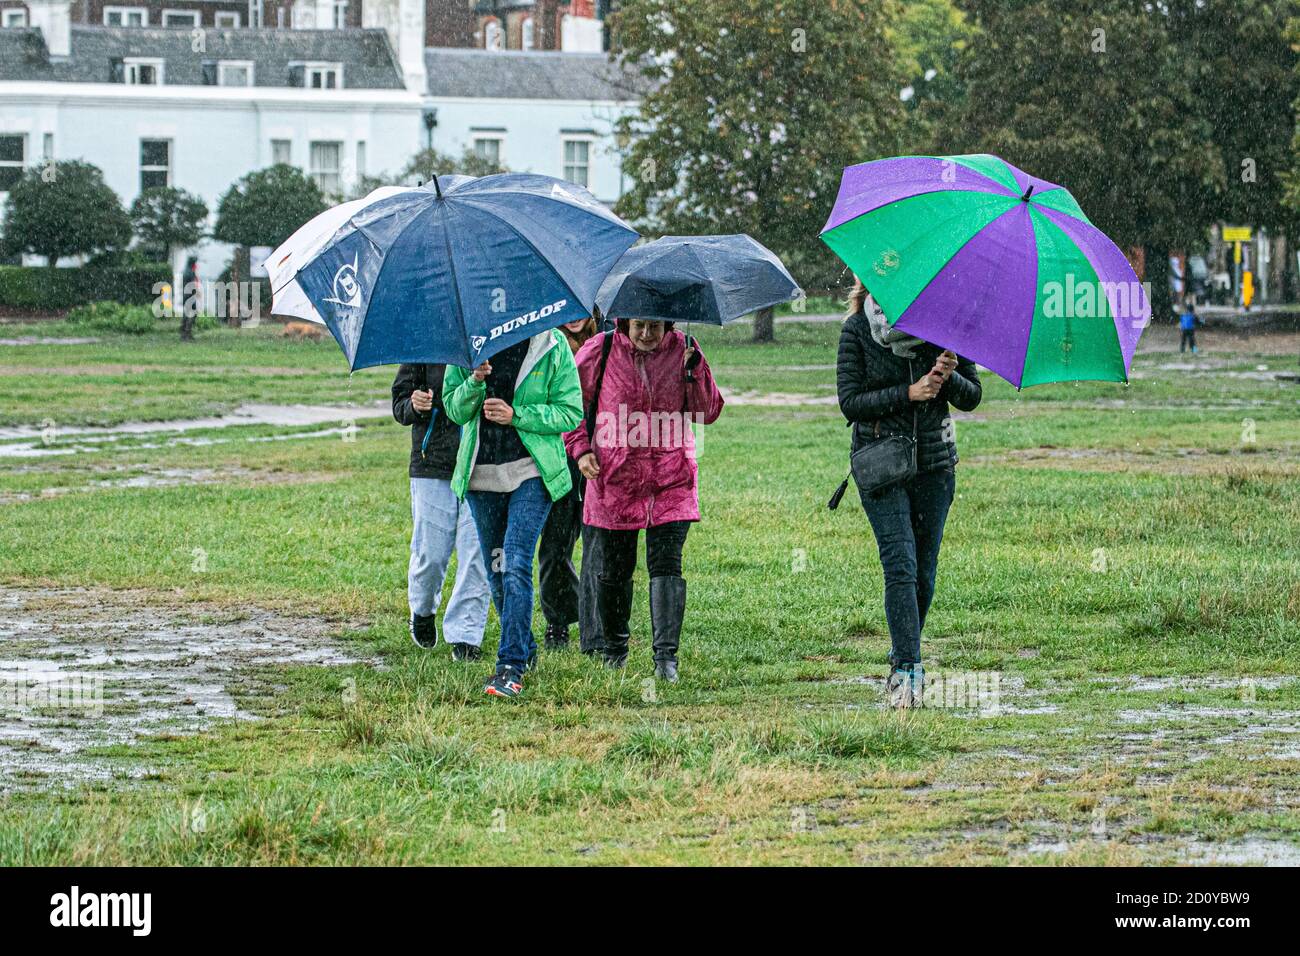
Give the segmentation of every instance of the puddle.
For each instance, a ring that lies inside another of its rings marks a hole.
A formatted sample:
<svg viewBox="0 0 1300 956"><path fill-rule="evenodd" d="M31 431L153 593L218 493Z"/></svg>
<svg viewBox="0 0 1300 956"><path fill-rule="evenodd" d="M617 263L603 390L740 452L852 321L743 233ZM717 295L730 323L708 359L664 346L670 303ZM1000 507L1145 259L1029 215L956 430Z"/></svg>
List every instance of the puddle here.
<svg viewBox="0 0 1300 956"><path fill-rule="evenodd" d="M834 394L816 396L810 394L775 392L761 392L754 390L738 392L722 387L721 392L727 404L739 406L782 406L821 405L838 406L838 397Z"/></svg>
<svg viewBox="0 0 1300 956"><path fill-rule="evenodd" d="M123 478L100 479L82 485L49 487L33 492L0 492L0 505L61 496L67 494L126 488L166 488L192 485L240 483L262 485L289 484L332 480L331 476L251 469L235 466L216 468L163 468L142 464L130 466L118 466L116 470L144 472Z"/></svg>
<svg viewBox="0 0 1300 956"><path fill-rule="evenodd" d="M119 775L142 776L149 768L134 764L124 769L120 760L90 756L87 750L158 734L193 734L222 719L251 720L272 709L275 689L258 667L285 664L333 666L377 662L357 658L334 638L338 632L358 625L316 618L294 618L263 608L234 608L178 602L168 592L85 589L30 589L0 587L0 792L19 787L67 785Z"/></svg>
<svg viewBox="0 0 1300 956"><path fill-rule="evenodd" d="M391 405L385 401L355 406L275 405L245 404L226 415L165 421L129 422L113 426L56 426L50 429L26 425L0 427L0 445L0 457L40 457L97 451L100 443L118 441L121 437L148 435L175 435L196 430L215 430L244 426L266 426L296 428L333 424L341 427L306 431L284 436L256 436L247 440L270 441L293 437L316 437L342 433L343 429L358 420L391 417ZM230 439L177 437L162 443L143 443L137 447L156 448L176 444L203 445L222 443ZM64 437L75 439L70 444L61 442Z"/></svg>
<svg viewBox="0 0 1300 956"><path fill-rule="evenodd" d="M1181 848L1178 854L1179 861L1211 865L1275 866L1300 867L1300 844L1284 841L1261 838L1248 838L1240 841L1220 843L1190 843Z"/></svg>
<svg viewBox="0 0 1300 956"><path fill-rule="evenodd" d="M0 346L67 345L74 345L93 344L102 341L96 337L51 337L23 336L15 338L0 338Z"/></svg>

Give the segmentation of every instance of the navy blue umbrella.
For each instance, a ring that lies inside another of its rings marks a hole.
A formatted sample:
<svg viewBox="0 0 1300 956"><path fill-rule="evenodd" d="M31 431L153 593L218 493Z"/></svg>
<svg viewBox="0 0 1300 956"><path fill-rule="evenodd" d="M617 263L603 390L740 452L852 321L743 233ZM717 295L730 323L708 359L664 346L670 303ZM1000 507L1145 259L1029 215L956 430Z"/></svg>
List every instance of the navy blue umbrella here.
<svg viewBox="0 0 1300 956"><path fill-rule="evenodd" d="M669 236L632 248L615 265L600 288L596 301L603 315L612 318L630 318L720 324L802 295L798 285L776 255L746 234L714 236Z"/></svg>
<svg viewBox="0 0 1300 956"><path fill-rule="evenodd" d="M471 368L505 348L538 333L590 315L601 280L639 235L582 187L547 176L509 173L483 177L443 176L422 187L376 192L374 202L361 201L332 231L303 226L304 248L295 250L294 236L279 249L269 267L298 264L296 270L279 270L285 295L299 288L338 341L352 369L403 362L452 364Z"/></svg>

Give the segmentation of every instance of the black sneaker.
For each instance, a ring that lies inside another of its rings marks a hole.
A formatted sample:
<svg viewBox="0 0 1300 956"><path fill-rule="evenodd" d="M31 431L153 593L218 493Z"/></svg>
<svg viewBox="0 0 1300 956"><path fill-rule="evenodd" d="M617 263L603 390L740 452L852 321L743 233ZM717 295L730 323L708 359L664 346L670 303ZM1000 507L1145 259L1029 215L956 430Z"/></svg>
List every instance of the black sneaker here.
<svg viewBox="0 0 1300 956"><path fill-rule="evenodd" d="M502 672L489 679L484 688L485 695L501 697L514 698L520 695L523 689L522 678L515 674L514 668L506 667Z"/></svg>
<svg viewBox="0 0 1300 956"><path fill-rule="evenodd" d="M453 661L477 661L481 659L482 653L480 646L466 643L456 642L451 644L451 657Z"/></svg>
<svg viewBox="0 0 1300 956"><path fill-rule="evenodd" d="M435 616L412 615L408 623L409 631L413 641L418 646L424 648L432 648L436 646L438 638Z"/></svg>
<svg viewBox="0 0 1300 956"><path fill-rule="evenodd" d="M545 631L544 643L547 650L562 650L568 648L570 639L568 625L554 624L548 624Z"/></svg>

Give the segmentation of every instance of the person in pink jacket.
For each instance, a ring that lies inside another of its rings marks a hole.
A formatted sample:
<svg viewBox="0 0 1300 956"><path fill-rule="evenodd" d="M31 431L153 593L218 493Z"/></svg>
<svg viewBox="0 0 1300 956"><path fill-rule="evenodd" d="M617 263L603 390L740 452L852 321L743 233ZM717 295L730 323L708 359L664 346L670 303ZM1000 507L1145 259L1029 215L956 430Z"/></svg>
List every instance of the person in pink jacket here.
<svg viewBox="0 0 1300 956"><path fill-rule="evenodd" d="M587 480L582 518L599 539L601 566L597 576L597 608L604 634L606 666L620 668L627 664L633 577L639 531L645 528L655 676L673 682L677 681L677 657L686 599L686 582L682 575L682 551L690 523L700 520L695 445L691 424L712 424L720 415L724 402L701 351L669 322L624 318L613 331L591 337L576 354L586 416L584 423L564 437L568 453Z"/></svg>

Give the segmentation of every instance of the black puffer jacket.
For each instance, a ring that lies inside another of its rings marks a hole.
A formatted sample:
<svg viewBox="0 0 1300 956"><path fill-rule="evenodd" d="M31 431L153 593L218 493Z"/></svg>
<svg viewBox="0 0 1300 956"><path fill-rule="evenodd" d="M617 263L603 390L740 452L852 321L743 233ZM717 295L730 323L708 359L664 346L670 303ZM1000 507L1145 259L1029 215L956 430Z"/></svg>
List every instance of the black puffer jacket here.
<svg viewBox="0 0 1300 956"><path fill-rule="evenodd" d="M409 475L413 478L430 478L450 480L454 472L459 444L460 430L443 409L442 390L445 365L402 364L392 385L392 405L394 417L398 423L411 426L411 449ZM433 409L436 413L432 433L426 447L424 441L432 415L415 411L411 403L411 396L414 391L432 389Z"/></svg>
<svg viewBox="0 0 1300 956"><path fill-rule="evenodd" d="M915 404L908 399L908 387L932 368L942 349L927 343L915 348L916 356L910 360L896 356L891 349L879 345L872 337L866 316L860 310L845 320L839 344L837 364L838 401L842 412L853 425L852 451L875 437L877 422L880 434L911 435L915 408L918 443L917 462L919 471L926 472L952 467L959 460L951 429L946 428L950 405L969 412L979 405L983 393L975 364L959 355L957 367L934 400Z"/></svg>

